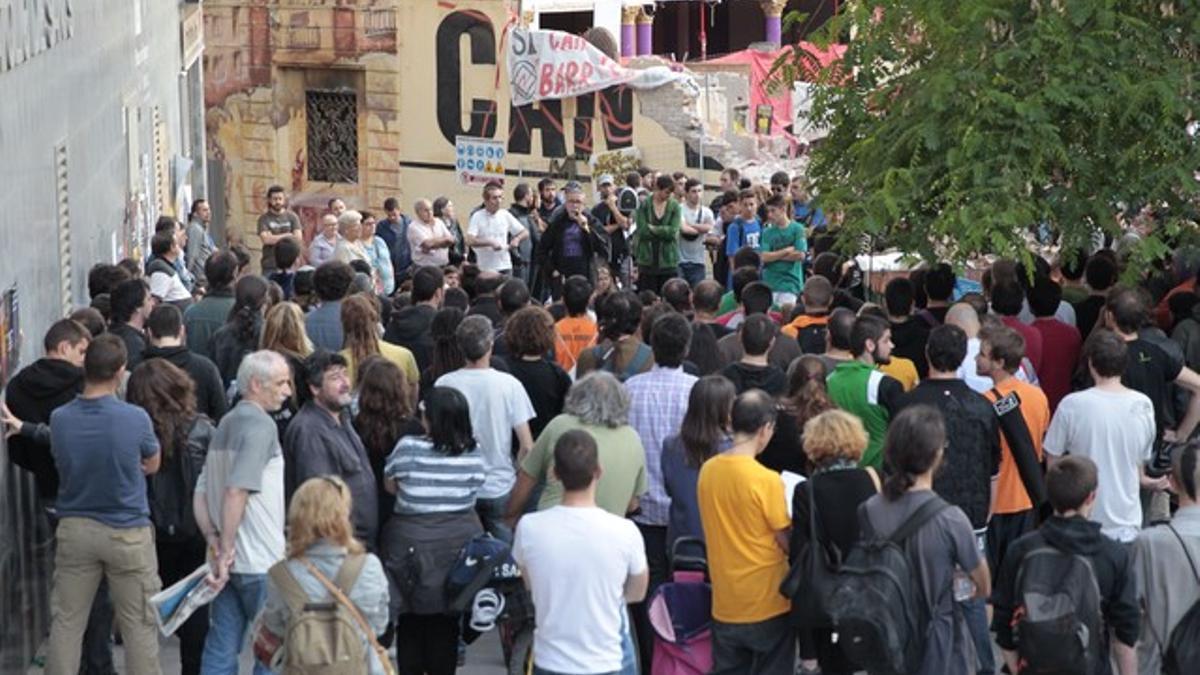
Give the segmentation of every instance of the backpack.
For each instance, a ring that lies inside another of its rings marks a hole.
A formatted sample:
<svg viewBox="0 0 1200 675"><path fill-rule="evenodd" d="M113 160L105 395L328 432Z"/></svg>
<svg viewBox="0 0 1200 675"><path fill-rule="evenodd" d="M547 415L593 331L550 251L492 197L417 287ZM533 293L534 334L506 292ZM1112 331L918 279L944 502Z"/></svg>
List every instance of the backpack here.
<svg viewBox="0 0 1200 675"><path fill-rule="evenodd" d="M1025 555L1017 571L1015 590L1016 605L1013 616L1014 636L1023 674L1052 673L1059 675L1092 675L1103 657L1104 629L1101 617L1100 592L1091 562L1086 557L1043 545Z"/></svg>
<svg viewBox="0 0 1200 675"><path fill-rule="evenodd" d="M1172 630L1162 660L1163 671L1169 675L1181 675L1200 672L1200 601L1196 601L1188 610ZM1200 573L1185 542L1173 526L1168 523L1167 527L1175 535L1184 551L1195 579L1200 585Z"/></svg>
<svg viewBox="0 0 1200 675"><path fill-rule="evenodd" d="M470 609L477 593L484 588L500 583L521 579L519 569L512 555L509 545L485 532L473 538L464 545L446 577L445 588L449 613L461 613Z"/></svg>
<svg viewBox="0 0 1200 675"><path fill-rule="evenodd" d="M359 624L351 609L334 597L321 602L314 602L289 570L285 559L270 567L269 576L279 590L290 611L290 616L283 637L283 654L281 672L285 674L322 675L359 675L368 672L368 661ZM348 593L360 575L366 559L364 553L346 557L333 583L343 594Z"/></svg>
<svg viewBox="0 0 1200 675"><path fill-rule="evenodd" d="M858 507L858 516L863 530L861 539L851 550L839 571L827 607L844 654L860 668L877 675L911 673L918 669L923 655L928 618L922 606L919 579L903 546L904 542L950 504L936 496L923 504L888 537L878 536L866 514L866 501Z"/></svg>
<svg viewBox="0 0 1200 675"><path fill-rule="evenodd" d="M179 433L172 456L165 460L159 471L147 477L147 496L150 508L151 520L156 530L156 540L169 543L178 543L202 539L194 514L192 497L214 429L207 417L198 416L186 432Z"/></svg>
<svg viewBox="0 0 1200 675"><path fill-rule="evenodd" d="M639 204L638 192L634 189L627 186L620 190L618 194L617 205L618 211L623 215L628 217L635 212Z"/></svg>
<svg viewBox="0 0 1200 675"><path fill-rule="evenodd" d="M592 354L600 369L615 375L619 381L624 382L631 377L640 373L644 367L653 357L653 351L648 345L641 343L635 353L622 371L616 371L616 357L617 351L616 346L597 346L592 348Z"/></svg>

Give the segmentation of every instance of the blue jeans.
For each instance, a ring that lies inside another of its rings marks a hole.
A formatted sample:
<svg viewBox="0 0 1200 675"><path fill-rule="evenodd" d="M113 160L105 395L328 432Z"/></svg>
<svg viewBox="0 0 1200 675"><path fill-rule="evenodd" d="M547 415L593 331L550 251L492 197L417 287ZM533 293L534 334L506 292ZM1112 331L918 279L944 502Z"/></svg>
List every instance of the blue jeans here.
<svg viewBox="0 0 1200 675"><path fill-rule="evenodd" d="M243 648L247 631L252 625L265 603L267 590L267 574L231 574L228 582L211 604L210 611L210 624L202 655L201 670L202 675L237 675L239 655ZM270 675L271 671L256 661L253 669L254 675Z"/></svg>
<svg viewBox="0 0 1200 675"><path fill-rule="evenodd" d="M996 667L987 617L986 598L974 598L960 603L977 655L977 673L990 675L996 672Z"/></svg>
<svg viewBox="0 0 1200 675"><path fill-rule="evenodd" d="M706 269L704 263L679 262L679 275L688 282L689 286L694 287L706 278Z"/></svg>
<svg viewBox="0 0 1200 675"><path fill-rule="evenodd" d="M477 498L475 509L480 518L484 530L505 543L511 544L513 540L513 532L505 519L511 493L493 498Z"/></svg>

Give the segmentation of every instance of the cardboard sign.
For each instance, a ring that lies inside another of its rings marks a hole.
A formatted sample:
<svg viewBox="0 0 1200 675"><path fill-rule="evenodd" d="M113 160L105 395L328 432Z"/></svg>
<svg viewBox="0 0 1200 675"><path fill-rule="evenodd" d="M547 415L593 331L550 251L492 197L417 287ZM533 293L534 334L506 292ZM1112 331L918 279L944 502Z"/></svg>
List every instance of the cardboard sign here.
<svg viewBox="0 0 1200 675"><path fill-rule="evenodd" d="M515 27L510 30L506 53L511 98L513 106L522 106L538 100L569 98L623 84L640 89L653 88L676 81L688 82L697 97L700 89L691 76L662 66L638 70L627 68L607 56L583 38L559 31L535 30L522 27Z"/></svg>
<svg viewBox="0 0 1200 675"><path fill-rule="evenodd" d="M492 181L503 182L506 151L504 141L463 136L457 136L455 140L456 154L455 168L461 185L481 185Z"/></svg>

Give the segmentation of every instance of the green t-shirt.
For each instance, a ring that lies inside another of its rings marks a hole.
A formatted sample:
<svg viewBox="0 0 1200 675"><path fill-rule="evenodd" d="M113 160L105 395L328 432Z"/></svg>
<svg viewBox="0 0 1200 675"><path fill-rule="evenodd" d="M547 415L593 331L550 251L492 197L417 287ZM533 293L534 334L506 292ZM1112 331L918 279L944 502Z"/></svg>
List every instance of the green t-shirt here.
<svg viewBox="0 0 1200 675"><path fill-rule="evenodd" d="M762 276L764 281L773 292L799 294L803 286L803 274L801 261L779 260L764 264ZM784 227L771 224L763 229L760 238L761 253L773 252L791 248L806 252L808 248L806 234L803 226L793 220Z"/></svg>
<svg viewBox="0 0 1200 675"><path fill-rule="evenodd" d="M562 503L563 486L553 473L553 449L559 438L568 431L578 429L586 430L597 443L599 459L603 472L596 489L596 502L599 507L619 517L625 517L631 500L648 492L644 449L636 431L627 425L615 428L583 424L577 416L563 413L551 420L538 437L534 447L521 464L521 470L539 482L544 480L545 484L537 509L543 510Z"/></svg>

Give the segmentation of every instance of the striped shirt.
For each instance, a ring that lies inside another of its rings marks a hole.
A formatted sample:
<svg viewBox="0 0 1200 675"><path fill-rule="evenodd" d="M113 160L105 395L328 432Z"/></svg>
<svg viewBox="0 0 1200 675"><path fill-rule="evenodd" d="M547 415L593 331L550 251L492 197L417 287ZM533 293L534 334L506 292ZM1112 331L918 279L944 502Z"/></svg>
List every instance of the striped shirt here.
<svg viewBox="0 0 1200 675"><path fill-rule="evenodd" d="M482 459L477 449L456 456L450 456L436 449L429 438L417 436L407 436L400 439L386 462L384 476L395 481L397 488L394 513L410 515L464 511L474 507L478 490L483 485L486 473Z"/></svg>

